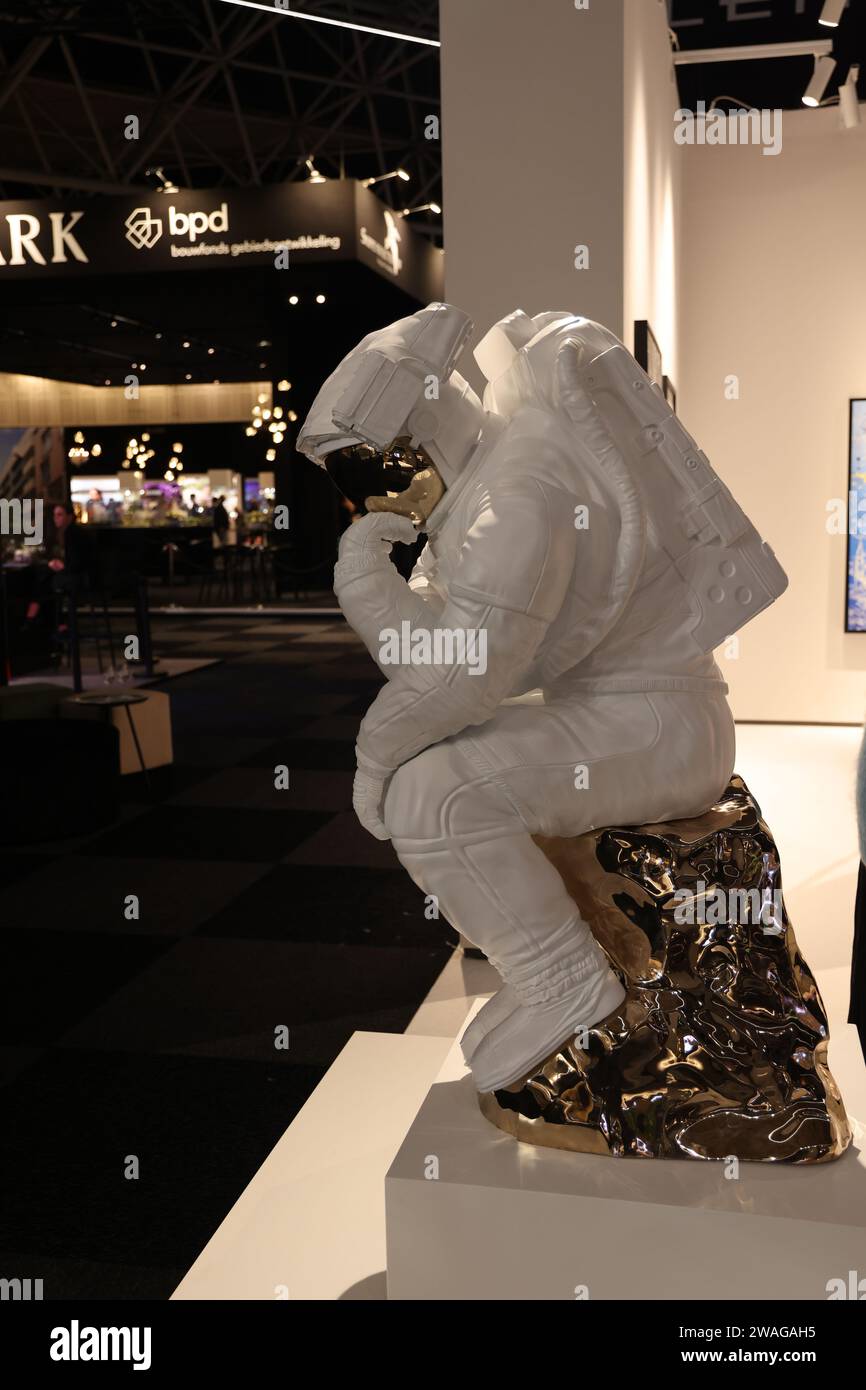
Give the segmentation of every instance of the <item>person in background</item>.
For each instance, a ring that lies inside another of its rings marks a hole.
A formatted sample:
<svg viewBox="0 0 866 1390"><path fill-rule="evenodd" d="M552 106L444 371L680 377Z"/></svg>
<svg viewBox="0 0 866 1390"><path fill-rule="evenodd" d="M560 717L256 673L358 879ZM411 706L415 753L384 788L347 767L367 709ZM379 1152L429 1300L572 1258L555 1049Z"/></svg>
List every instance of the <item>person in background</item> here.
<svg viewBox="0 0 866 1390"><path fill-rule="evenodd" d="M84 574L86 567L85 543L71 502L55 504L52 514L53 527L51 536L46 547L48 557L47 564L53 580L46 574L44 579L38 586L36 598L27 607L26 622L35 622L39 615L46 600L68 588L69 581L78 579Z"/></svg>
<svg viewBox="0 0 866 1390"><path fill-rule="evenodd" d="M221 546L226 544L230 526L230 519L225 505L225 497L221 494L215 500L212 516L214 533L218 543Z"/></svg>
<svg viewBox="0 0 866 1390"><path fill-rule="evenodd" d="M98 489L95 487L90 490L87 503L87 508L88 518L91 523L98 524L104 522L109 519L109 514Z"/></svg>
<svg viewBox="0 0 866 1390"><path fill-rule="evenodd" d="M866 1060L866 733L864 733L858 760L856 784L856 803L860 860L854 918L855 922L848 1021L857 1027L863 1052Z"/></svg>

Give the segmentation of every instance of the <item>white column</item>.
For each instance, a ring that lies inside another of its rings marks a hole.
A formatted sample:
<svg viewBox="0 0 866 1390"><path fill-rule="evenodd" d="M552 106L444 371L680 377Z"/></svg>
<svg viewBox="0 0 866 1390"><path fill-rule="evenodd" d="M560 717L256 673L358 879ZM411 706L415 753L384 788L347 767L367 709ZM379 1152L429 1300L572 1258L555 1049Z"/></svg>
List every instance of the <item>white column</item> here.
<svg viewBox="0 0 866 1390"><path fill-rule="evenodd" d="M518 306L531 315L548 310L570 310L600 321L619 334L623 332L623 70L623 0L589 0L589 8L578 8L574 0L440 0L442 51L442 123L447 299L471 313L481 331ZM588 247L589 268L575 269L575 247Z"/></svg>

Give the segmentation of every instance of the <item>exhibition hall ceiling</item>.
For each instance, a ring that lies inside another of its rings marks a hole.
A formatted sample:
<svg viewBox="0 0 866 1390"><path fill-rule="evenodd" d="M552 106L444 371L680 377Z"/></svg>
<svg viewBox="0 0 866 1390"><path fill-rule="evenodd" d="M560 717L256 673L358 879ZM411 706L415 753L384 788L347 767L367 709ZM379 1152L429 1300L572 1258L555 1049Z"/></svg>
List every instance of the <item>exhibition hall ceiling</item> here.
<svg viewBox="0 0 866 1390"><path fill-rule="evenodd" d="M404 168L410 181L388 177L373 190L387 209L423 208L411 217L411 229L441 246L441 145L425 136L430 117L439 115L438 4L425 0L292 0L293 13L221 0L0 0L0 201L72 200L86 230L102 194L138 198L153 210L163 189L224 191L230 202L277 184L305 183L312 167L325 178L371 179ZM11 291L8 275L0 331L0 367L91 382L113 380L127 362L147 361L150 380L248 379L269 356L260 343L314 341L333 333L348 295L375 315L388 286L371 282L368 271L308 266L273 296L262 276L252 271L222 277L219 298L204 284L184 289L109 276L84 290L57 282ZM866 61L863 0L851 0L836 30L819 26L824 0L669 0L668 13L673 44L686 50L832 38L838 65L826 92L832 98L853 62ZM689 108L722 96L765 107L798 108L813 68L811 57L677 66L680 101ZM394 233L393 223L367 235L376 252L407 260L412 232ZM400 39L298 18L301 13L409 35ZM195 365L182 345L189 334L201 348ZM136 138L128 138L129 117L137 119Z"/></svg>
<svg viewBox="0 0 866 1390"><path fill-rule="evenodd" d="M435 202L441 196L438 145L424 138L424 118L439 111L438 48L312 23L216 0L0 0L0 201L18 201L20 211L39 217L42 238L49 224L34 200L60 200L78 213L82 249L97 267L101 248L91 229L101 197L136 199L167 227L156 248L133 251L141 265L164 249L170 237L163 206L184 199L158 196L162 187L210 191L208 207L225 194L235 235L236 201L285 182L307 187L309 158L323 177L369 179L403 166L411 178L378 182L373 192L389 209ZM337 342L348 302L364 322L378 323L414 307L399 290L405 275L374 273L363 265L307 264L299 254L275 294L273 277L235 261L217 277L107 274L77 284L47 274L31 284L13 285L11 273L4 278L0 333L0 369L101 384L144 369L149 382L255 379L261 373L307 367L323 343ZM375 28L393 28L398 7L379 0L317 0L306 7L320 15L347 16ZM407 266L414 232L441 241L441 215L427 210L391 234L402 264ZM398 28L434 38L439 10L427 0L400 0ZM367 223L376 250L388 240L387 228ZM129 116L138 118L137 138L126 139ZM0 234L0 253L10 265L9 239Z"/></svg>
<svg viewBox="0 0 866 1390"><path fill-rule="evenodd" d="M827 88L827 97L835 96L838 86L845 81L851 63L863 65L858 88L862 102L866 93L866 9L860 0L850 0L836 29L819 24L825 0L671 0L669 7L670 25L677 47L686 50L832 40L837 66ZM684 108L695 109L699 99L709 106L716 97L734 97L741 105L786 109L799 108L813 71L813 60L808 56L791 57L677 66L678 91Z"/></svg>
<svg viewBox="0 0 866 1390"><path fill-rule="evenodd" d="M156 168L180 187L254 186L309 177L308 158L323 176L373 177L404 166L412 181L389 180L379 185L379 194L391 208L441 202L440 145L425 136L425 121L439 109L438 12L435 0L296 0L291 11L416 36L417 43L286 16L275 0L272 12L227 0L0 0L0 201L72 190L94 193L157 187ZM666 0L673 42L684 50L832 38L838 67L826 91L832 96L853 62L866 64L866 6L851 0L835 30L818 24L825 0ZM677 79L684 106L728 95L748 105L798 107L811 73L812 59L804 57L677 67ZM441 215L431 209L412 218L417 230L441 242ZM128 140L123 122L130 113L140 120L140 139Z"/></svg>
<svg viewBox="0 0 866 1390"><path fill-rule="evenodd" d="M390 180L378 186L385 203L398 208L440 200L440 162L437 144L424 136L425 117L439 112L438 48L290 18L277 7L271 13L219 0L0 0L0 200L70 189L94 193L156 187L159 179L145 170L162 167L166 178L182 187L251 186L308 178L308 157L324 177L368 178L405 166L411 181ZM393 28L435 39L439 8L428 0L302 0L291 9L352 20L376 28ZM413 218L418 229L436 235L441 218L434 213ZM128 139L124 119L131 114L139 118L140 138Z"/></svg>

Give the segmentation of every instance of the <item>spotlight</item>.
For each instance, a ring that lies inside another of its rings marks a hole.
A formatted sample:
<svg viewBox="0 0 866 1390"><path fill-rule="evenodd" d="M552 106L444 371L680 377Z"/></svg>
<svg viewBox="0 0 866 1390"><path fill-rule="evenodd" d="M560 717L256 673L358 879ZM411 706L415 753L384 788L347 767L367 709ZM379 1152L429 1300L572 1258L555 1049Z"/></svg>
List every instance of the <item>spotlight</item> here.
<svg viewBox="0 0 866 1390"><path fill-rule="evenodd" d="M442 209L438 203L433 202L429 202L413 207L409 207L402 209L401 215L405 217L419 212L430 211L437 215L441 215Z"/></svg>
<svg viewBox="0 0 866 1390"><path fill-rule="evenodd" d="M326 296L323 294L318 294L316 297L316 301L319 305L326 303Z"/></svg>
<svg viewBox="0 0 866 1390"><path fill-rule="evenodd" d="M149 433L146 432L141 435L142 442L149 443L151 437Z"/></svg>
<svg viewBox="0 0 866 1390"><path fill-rule="evenodd" d="M95 443L91 449L91 453L93 457L97 457L101 456L102 449L100 443Z"/></svg>
<svg viewBox="0 0 866 1390"><path fill-rule="evenodd" d="M309 175L309 181L314 184L320 184L327 181L325 177L315 166L312 157L305 160Z"/></svg>
<svg viewBox="0 0 866 1390"><path fill-rule="evenodd" d="M117 320L113 319L110 324L110 325L113 329L117 327Z"/></svg>
<svg viewBox="0 0 866 1390"><path fill-rule="evenodd" d="M274 461L276 457L276 453L275 449L271 448L266 451L266 461Z"/></svg>
<svg viewBox="0 0 866 1390"><path fill-rule="evenodd" d="M256 433L255 429L251 426L248 426L245 431L246 436L250 437L254 437Z"/></svg>
<svg viewBox="0 0 866 1390"><path fill-rule="evenodd" d="M825 0L822 12L819 18L819 23L828 27L837 27L839 23L846 4L846 0Z"/></svg>
<svg viewBox="0 0 866 1390"><path fill-rule="evenodd" d="M178 442L173 444L172 448L174 453L178 454L182 453L183 449L183 444Z"/></svg>
<svg viewBox="0 0 866 1390"><path fill-rule="evenodd" d="M190 343L187 339L182 342L182 346L185 350L190 348Z"/></svg>
<svg viewBox="0 0 866 1390"><path fill-rule="evenodd" d="M191 381L192 377L191 373L186 373L185 376L185 380L187 381Z"/></svg>
<svg viewBox="0 0 866 1390"><path fill-rule="evenodd" d="M146 176L151 176L159 180L160 185L155 191L161 194L171 194L179 192L179 188L171 179L166 177L162 166L154 166L147 168L145 172Z"/></svg>
<svg viewBox="0 0 866 1390"><path fill-rule="evenodd" d="M404 168L398 168L381 175L362 180L362 187L369 188L381 182L395 178L399 178L402 181L410 181L410 174Z"/></svg>
<svg viewBox="0 0 866 1390"><path fill-rule="evenodd" d="M295 306L299 303L299 296L295 295L290 296L288 301L290 305Z"/></svg>
<svg viewBox="0 0 866 1390"><path fill-rule="evenodd" d="M270 347L273 344L268 340L260 340L257 345L262 349Z"/></svg>
<svg viewBox="0 0 866 1390"><path fill-rule="evenodd" d="M111 380L109 379L105 379L104 384L108 388L111 384Z"/></svg>
<svg viewBox="0 0 866 1390"><path fill-rule="evenodd" d="M213 355L215 351L214 347L209 347L207 350L208 355Z"/></svg>
<svg viewBox="0 0 866 1390"><path fill-rule="evenodd" d="M842 124L845 129L851 129L859 126L861 119L857 91L859 72L859 66L851 64L846 81L839 89L839 102Z"/></svg>
<svg viewBox="0 0 866 1390"><path fill-rule="evenodd" d="M281 392L283 392L291 390L291 383L286 379L282 379L278 382L277 389Z"/></svg>
<svg viewBox="0 0 866 1390"><path fill-rule="evenodd" d="M829 55L823 55L815 58L815 67L813 76L802 98L803 104L810 107L818 107L825 93L827 86L836 66L835 60Z"/></svg>

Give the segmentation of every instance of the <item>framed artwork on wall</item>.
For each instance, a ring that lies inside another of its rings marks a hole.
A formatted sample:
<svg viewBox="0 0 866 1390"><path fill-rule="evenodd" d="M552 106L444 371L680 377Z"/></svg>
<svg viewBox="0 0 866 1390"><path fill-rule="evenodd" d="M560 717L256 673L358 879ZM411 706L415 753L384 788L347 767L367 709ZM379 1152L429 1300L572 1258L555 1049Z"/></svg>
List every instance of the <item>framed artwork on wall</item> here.
<svg viewBox="0 0 866 1390"><path fill-rule="evenodd" d="M660 349L648 321L639 320L634 323L634 355L636 360L654 383L663 389L663 381L662 358Z"/></svg>
<svg viewBox="0 0 866 1390"><path fill-rule="evenodd" d="M866 520L866 398L851 398L850 403L848 482L848 529L846 592L846 632L866 632L866 524L860 525L861 515Z"/></svg>

